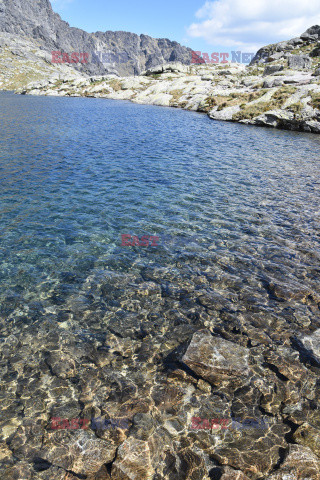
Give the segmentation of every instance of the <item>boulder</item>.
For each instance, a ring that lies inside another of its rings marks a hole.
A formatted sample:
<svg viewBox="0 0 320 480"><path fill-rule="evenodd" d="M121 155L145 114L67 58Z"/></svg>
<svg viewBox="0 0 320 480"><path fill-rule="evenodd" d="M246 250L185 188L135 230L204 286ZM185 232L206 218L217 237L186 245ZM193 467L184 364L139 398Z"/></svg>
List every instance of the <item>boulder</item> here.
<svg viewBox="0 0 320 480"><path fill-rule="evenodd" d="M307 447L299 445L289 444L289 451L279 470L268 477L267 480L292 480L303 479L308 480L315 479L315 480L320 478L320 462L318 457L312 453L312 451Z"/></svg>
<svg viewBox="0 0 320 480"><path fill-rule="evenodd" d="M270 62L278 60L283 57L285 53L283 52L285 51L280 51L282 52L276 52L271 55L268 59L269 62L270 60Z"/></svg>
<svg viewBox="0 0 320 480"><path fill-rule="evenodd" d="M270 79L266 79L263 83L263 88L270 88L278 86L281 86L283 84L283 80L282 79L274 78L276 79L272 78Z"/></svg>
<svg viewBox="0 0 320 480"><path fill-rule="evenodd" d="M300 337L300 341L304 348L309 354L315 360L320 363L320 329L317 329L315 332L310 335L303 335Z"/></svg>
<svg viewBox="0 0 320 480"><path fill-rule="evenodd" d="M263 76L264 75L270 75L277 72L281 71L285 68L284 67L283 65L267 65L264 70Z"/></svg>
<svg viewBox="0 0 320 480"><path fill-rule="evenodd" d="M318 44L310 53L310 55L309 53L310 57L316 57L320 56L320 44Z"/></svg>
<svg viewBox="0 0 320 480"><path fill-rule="evenodd" d="M320 26L318 25L314 25L304 32L300 37L303 41L315 41L319 39L320 37Z"/></svg>
<svg viewBox="0 0 320 480"><path fill-rule="evenodd" d="M296 37L288 41L288 44L294 46L295 48L295 46L303 44L303 40L299 37Z"/></svg>
<svg viewBox="0 0 320 480"><path fill-rule="evenodd" d="M148 76L156 74L169 73L167 72L176 73L184 73L188 72L188 67L183 65L179 63L169 63L171 64L159 65L148 69L144 72L141 73L141 75L146 76Z"/></svg>
<svg viewBox="0 0 320 480"><path fill-rule="evenodd" d="M231 121L233 117L234 114L238 113L239 109L240 111L240 105L237 105L233 106L227 107L222 110L218 111L217 110L213 110L209 113L209 117L216 120Z"/></svg>
<svg viewBox="0 0 320 480"><path fill-rule="evenodd" d="M288 66L290 69L294 69L298 70L307 69L311 67L311 59L306 55L291 55L288 59Z"/></svg>
<svg viewBox="0 0 320 480"><path fill-rule="evenodd" d="M188 367L198 375L212 384L220 383L227 380L245 378L249 372L249 350L243 347L219 337L213 337L209 331L204 329L197 332L193 335L191 342L182 360Z"/></svg>
<svg viewBox="0 0 320 480"><path fill-rule="evenodd" d="M320 133L320 122L319 122L315 120L308 120L304 122L305 127L305 131L309 131L313 133Z"/></svg>
<svg viewBox="0 0 320 480"><path fill-rule="evenodd" d="M213 80L213 76L209 74L210 75L203 75L201 78L202 81L211 81Z"/></svg>
<svg viewBox="0 0 320 480"><path fill-rule="evenodd" d="M272 127L277 127L284 122L286 122L294 120L294 114L291 112L284 110L271 110L267 112L266 112L261 115L257 116L251 123L255 124L256 125Z"/></svg>

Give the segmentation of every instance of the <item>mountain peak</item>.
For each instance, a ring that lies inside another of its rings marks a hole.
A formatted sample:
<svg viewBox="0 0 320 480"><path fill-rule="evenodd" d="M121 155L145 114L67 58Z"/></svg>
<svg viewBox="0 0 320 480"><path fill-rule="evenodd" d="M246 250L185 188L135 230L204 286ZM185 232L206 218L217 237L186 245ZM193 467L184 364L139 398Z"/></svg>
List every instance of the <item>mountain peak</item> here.
<svg viewBox="0 0 320 480"><path fill-rule="evenodd" d="M86 52L91 59L94 52L108 52L113 60L111 63L102 63L96 55L95 62L90 62L85 65L79 65L74 67L92 75L98 75L115 72L121 75L129 75L138 74L142 71L160 64L165 64L171 61L177 61L187 65L191 63L191 49L182 46L178 43L165 39L155 39L144 34L138 35L133 33L121 31L113 32L112 31L89 33L77 28L72 27L53 11L50 0L0 0L0 32L31 38L47 52L60 51L68 53L77 52Z"/></svg>

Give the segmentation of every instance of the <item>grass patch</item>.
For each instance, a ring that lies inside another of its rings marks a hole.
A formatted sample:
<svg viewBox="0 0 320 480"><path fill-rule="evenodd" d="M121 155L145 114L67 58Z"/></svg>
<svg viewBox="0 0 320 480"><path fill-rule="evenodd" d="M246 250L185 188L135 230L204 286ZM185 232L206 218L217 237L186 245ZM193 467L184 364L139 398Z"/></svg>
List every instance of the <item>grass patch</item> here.
<svg viewBox="0 0 320 480"><path fill-rule="evenodd" d="M312 107L317 109L320 110L320 93L316 93L310 92L311 97L311 101L309 103Z"/></svg>
<svg viewBox="0 0 320 480"><path fill-rule="evenodd" d="M59 79L59 80L56 81L53 85L54 88L58 88L62 86L64 82L63 81Z"/></svg>
<svg viewBox="0 0 320 480"><path fill-rule="evenodd" d="M296 102L298 103L293 104L288 107L288 110L292 112L295 116L300 115L302 110L304 107L302 103L300 102Z"/></svg>
<svg viewBox="0 0 320 480"><path fill-rule="evenodd" d="M122 85L120 81L116 79L112 79L114 80L110 80L108 83L112 89L116 92L122 89Z"/></svg>
<svg viewBox="0 0 320 480"><path fill-rule="evenodd" d="M258 67L252 67L254 66L250 67L249 66L250 70L248 70L249 74L249 76L261 76L263 74L264 68Z"/></svg>
<svg viewBox="0 0 320 480"><path fill-rule="evenodd" d="M292 50L291 51L290 53L295 54L304 54L308 53L314 49L318 44L317 42L309 44L306 45L298 46Z"/></svg>
<svg viewBox="0 0 320 480"><path fill-rule="evenodd" d="M172 99L170 101L170 105L175 104L178 102L183 94L183 91L179 89L175 90L170 91L171 96L172 94Z"/></svg>
<svg viewBox="0 0 320 480"><path fill-rule="evenodd" d="M259 98L265 94L267 90L263 90L265 89L255 92L245 93L233 93L227 96L216 96L208 97L205 101L203 106L201 110L207 112L211 110L215 107L219 107L216 109L219 111L227 107L238 105L246 105L246 103L250 102Z"/></svg>
<svg viewBox="0 0 320 480"><path fill-rule="evenodd" d="M267 111L281 108L287 99L296 92L296 88L291 86L286 86L278 89L273 95L270 101L264 102L260 102L253 105L249 105L245 104L240 106L241 110L233 116L233 120L237 121L247 119L252 119L266 112ZM298 103L292 108L297 112L293 112L298 114L301 109L303 105L300 107Z"/></svg>
<svg viewBox="0 0 320 480"><path fill-rule="evenodd" d="M296 92L296 87L290 86L282 86L284 87L280 87L273 95L272 100L282 104L292 95Z"/></svg>
<svg viewBox="0 0 320 480"><path fill-rule="evenodd" d="M268 102L259 102L259 103L252 105L243 105L241 110L235 114L234 114L232 119L236 121L238 121L246 119L252 119L271 109L270 107L270 103Z"/></svg>

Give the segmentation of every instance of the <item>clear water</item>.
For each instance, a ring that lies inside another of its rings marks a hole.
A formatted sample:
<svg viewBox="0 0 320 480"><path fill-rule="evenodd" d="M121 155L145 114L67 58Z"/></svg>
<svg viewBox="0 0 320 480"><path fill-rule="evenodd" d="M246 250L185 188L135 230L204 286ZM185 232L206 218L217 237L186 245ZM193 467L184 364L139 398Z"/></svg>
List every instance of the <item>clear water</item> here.
<svg viewBox="0 0 320 480"><path fill-rule="evenodd" d="M310 325L319 320L320 276L320 221L319 191L320 138L312 135L215 122L202 115L179 110L99 99L17 96L10 93L0 93L1 136L0 141L0 212L1 216L0 271L0 317L13 328L39 321L50 314L56 323L69 322L69 327L82 331L104 329L114 315L135 316L137 323L143 319L164 326L162 332L180 323L199 325L209 319L222 320L226 313L257 316L261 320L275 314L297 327ZM160 236L159 247L121 247L121 234ZM151 281L161 289L151 300L140 292ZM198 298L202 291L216 296L215 301L203 305ZM171 321L172 308L179 312Z"/></svg>

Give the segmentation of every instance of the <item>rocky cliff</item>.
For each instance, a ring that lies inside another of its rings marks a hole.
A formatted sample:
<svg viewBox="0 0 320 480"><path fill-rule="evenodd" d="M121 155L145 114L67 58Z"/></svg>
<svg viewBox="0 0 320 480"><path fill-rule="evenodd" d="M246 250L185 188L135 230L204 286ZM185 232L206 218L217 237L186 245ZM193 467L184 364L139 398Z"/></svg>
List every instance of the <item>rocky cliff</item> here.
<svg viewBox="0 0 320 480"><path fill-rule="evenodd" d="M37 48L48 53L47 61L50 61L50 51L77 52L85 52L89 54L89 61L85 64L80 63L73 66L83 72L92 75L110 73L117 73L124 76L138 74L143 70L166 62L177 61L188 65L191 61L191 50L167 39L155 39L145 35L139 35L127 32L98 32L91 34L77 28L70 27L68 23L62 20L60 16L53 11L49 0L0 0L0 31L3 44L14 47L16 42L23 39L33 42ZM93 62L93 54L98 51L108 55L104 58L96 55Z"/></svg>

